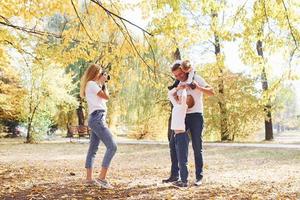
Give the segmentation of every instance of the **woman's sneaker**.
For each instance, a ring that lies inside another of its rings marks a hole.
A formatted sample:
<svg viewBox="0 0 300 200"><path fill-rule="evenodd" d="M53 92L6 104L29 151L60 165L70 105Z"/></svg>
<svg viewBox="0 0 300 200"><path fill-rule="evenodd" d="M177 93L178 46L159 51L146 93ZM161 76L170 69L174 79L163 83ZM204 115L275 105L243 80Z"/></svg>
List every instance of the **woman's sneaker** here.
<svg viewBox="0 0 300 200"><path fill-rule="evenodd" d="M85 180L84 183L85 185L90 186L96 186L100 187L100 186L99 182L93 179L94 180Z"/></svg>
<svg viewBox="0 0 300 200"><path fill-rule="evenodd" d="M113 189L113 186L111 185L110 184L107 180L102 180L98 178L96 180L100 186L101 187L107 189Z"/></svg>

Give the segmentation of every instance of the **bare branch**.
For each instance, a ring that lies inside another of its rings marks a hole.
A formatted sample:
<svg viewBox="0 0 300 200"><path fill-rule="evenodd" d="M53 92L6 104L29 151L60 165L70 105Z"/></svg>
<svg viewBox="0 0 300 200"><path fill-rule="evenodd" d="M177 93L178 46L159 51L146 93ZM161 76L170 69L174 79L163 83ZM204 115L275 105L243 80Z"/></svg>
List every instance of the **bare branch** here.
<svg viewBox="0 0 300 200"><path fill-rule="evenodd" d="M232 27L233 28L236 22L236 20L240 13L244 8L245 7L248 0L246 0L243 4L238 10L236 14L235 13Z"/></svg>
<svg viewBox="0 0 300 200"><path fill-rule="evenodd" d="M122 17L110 11L103 6L102 3L101 3L97 0L92 0L90 1L98 5L99 6L105 11L109 14L114 16L118 18L122 21L125 21L130 24L138 28L144 32L151 36L153 36L153 35L144 29L137 25Z"/></svg>
<svg viewBox="0 0 300 200"><path fill-rule="evenodd" d="M12 43L13 42L6 40L4 40L2 41L10 45L17 50L22 52L26 54L31 56L33 58L40 63L41 63L41 61L42 59L25 50L22 48L21 49L17 47L16 46L16 45Z"/></svg>
<svg viewBox="0 0 300 200"><path fill-rule="evenodd" d="M266 7L265 0L263 0L263 7L265 18L267 22L269 30L271 30L271 32L275 33L270 26L269 20Z"/></svg>
<svg viewBox="0 0 300 200"><path fill-rule="evenodd" d="M295 44L297 50L299 48L297 39L295 38L292 25L291 24L288 13L286 5L284 1L285 0L282 0L282 3L284 7L285 11L286 18L288 23L291 35Z"/></svg>
<svg viewBox="0 0 300 200"><path fill-rule="evenodd" d="M123 27L117 22L113 15L112 15L108 12L107 11L107 15L112 18L112 19L119 28L125 39L131 46L135 52L136 52L138 56L148 68L150 70L154 73L155 73L154 71L148 64L142 56L138 50L135 44L131 35L128 30L126 25L123 20L120 20L123 26ZM125 28L125 33L124 31ZM129 40L128 38L129 36Z"/></svg>
<svg viewBox="0 0 300 200"><path fill-rule="evenodd" d="M89 38L89 39L93 41L92 37L90 35L85 27L85 26L82 21L80 17L74 4L73 0L71 0L71 3L76 14L79 20L79 21L83 28Z"/></svg>
<svg viewBox="0 0 300 200"><path fill-rule="evenodd" d="M28 33L37 35L42 36L49 35L57 38L61 38L63 36L52 33L39 30L35 30L35 28L30 29L25 27L23 27L16 25L12 24L7 18L1 15L0 16L4 21L5 22L1 21L0 20L0 25L2 25L14 28L18 30L20 30Z"/></svg>
<svg viewBox="0 0 300 200"><path fill-rule="evenodd" d="M145 38L150 48L153 58L153 66L156 66L156 61L155 54L153 48L145 34L144 33L144 38Z"/></svg>

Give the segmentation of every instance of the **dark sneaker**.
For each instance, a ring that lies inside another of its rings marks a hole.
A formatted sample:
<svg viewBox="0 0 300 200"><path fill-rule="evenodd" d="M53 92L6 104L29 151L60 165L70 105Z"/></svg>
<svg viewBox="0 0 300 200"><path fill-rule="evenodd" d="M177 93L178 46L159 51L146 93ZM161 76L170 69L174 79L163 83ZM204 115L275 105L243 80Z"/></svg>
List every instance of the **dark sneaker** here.
<svg viewBox="0 0 300 200"><path fill-rule="evenodd" d="M172 184L178 187L187 187L188 186L187 182L179 181L177 181Z"/></svg>
<svg viewBox="0 0 300 200"><path fill-rule="evenodd" d="M179 178L177 177L171 177L173 176L170 177L167 179L162 180L163 183L170 183L178 181Z"/></svg>
<svg viewBox="0 0 300 200"><path fill-rule="evenodd" d="M202 185L202 178L199 178L198 180L197 178L194 184L196 186L198 186Z"/></svg>

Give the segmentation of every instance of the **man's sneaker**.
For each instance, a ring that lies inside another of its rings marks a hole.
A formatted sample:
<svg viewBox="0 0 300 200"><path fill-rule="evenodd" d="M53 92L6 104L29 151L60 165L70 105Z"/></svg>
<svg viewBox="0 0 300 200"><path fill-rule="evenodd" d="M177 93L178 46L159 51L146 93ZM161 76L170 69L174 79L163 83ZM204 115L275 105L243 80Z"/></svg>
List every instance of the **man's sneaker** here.
<svg viewBox="0 0 300 200"><path fill-rule="evenodd" d="M107 180L102 180L98 178L97 177L96 182L98 182L99 186L106 189L113 189L113 186L111 185L110 184Z"/></svg>
<svg viewBox="0 0 300 200"><path fill-rule="evenodd" d="M170 177L167 179L162 180L163 183L170 183L178 181L179 178L177 177L171 177L173 176Z"/></svg>
<svg viewBox="0 0 300 200"><path fill-rule="evenodd" d="M178 187L187 187L188 186L187 182L179 181L177 181L172 184Z"/></svg>
<svg viewBox="0 0 300 200"><path fill-rule="evenodd" d="M197 178L194 184L196 186L198 186L202 185L202 178L199 178L198 180Z"/></svg>

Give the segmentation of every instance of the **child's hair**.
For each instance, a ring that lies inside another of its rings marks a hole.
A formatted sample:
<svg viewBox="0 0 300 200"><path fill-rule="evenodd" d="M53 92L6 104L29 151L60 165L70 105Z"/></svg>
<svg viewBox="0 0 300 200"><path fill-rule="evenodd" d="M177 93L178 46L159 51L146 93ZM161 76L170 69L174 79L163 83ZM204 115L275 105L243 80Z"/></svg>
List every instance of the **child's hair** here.
<svg viewBox="0 0 300 200"><path fill-rule="evenodd" d="M184 60L181 64L181 68L186 71L191 68L191 64L189 60Z"/></svg>
<svg viewBox="0 0 300 200"><path fill-rule="evenodd" d="M87 82L92 80L98 75L101 73L102 73L102 67L96 64L91 64L86 70L84 74L81 78L80 85L80 97L83 98L84 98L86 94L85 95L85 90Z"/></svg>

